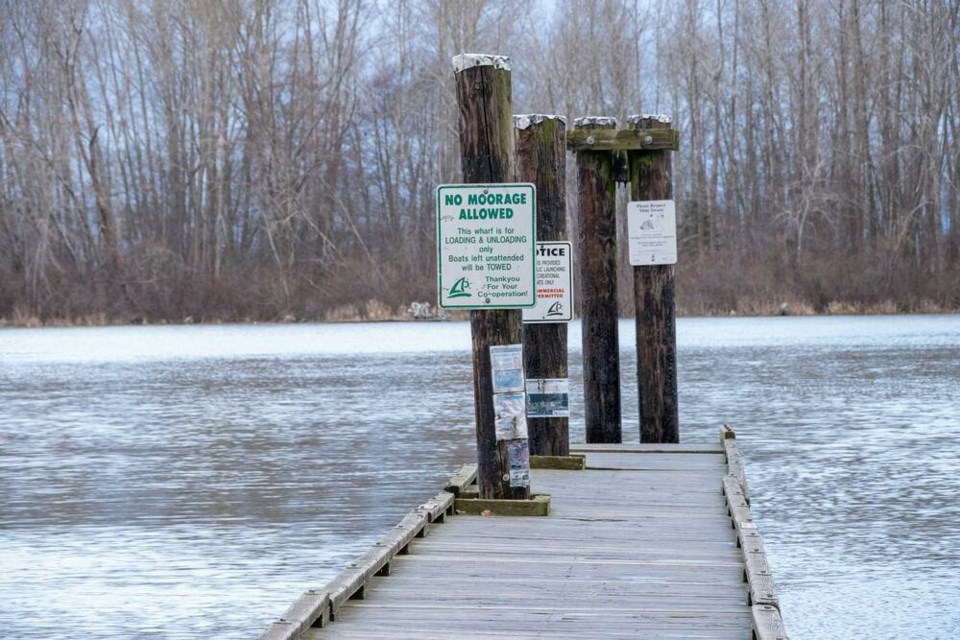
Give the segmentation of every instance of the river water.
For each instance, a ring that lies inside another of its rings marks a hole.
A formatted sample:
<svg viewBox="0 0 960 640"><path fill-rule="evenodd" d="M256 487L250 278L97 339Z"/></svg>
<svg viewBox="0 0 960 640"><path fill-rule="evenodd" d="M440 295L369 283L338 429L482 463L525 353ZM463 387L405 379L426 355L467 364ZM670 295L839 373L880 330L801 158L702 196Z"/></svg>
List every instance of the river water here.
<svg viewBox="0 0 960 640"><path fill-rule="evenodd" d="M0 638L254 638L304 590L321 586L412 508L433 495L460 463L472 461L474 443L469 326L454 322L310 325L134 327L0 330ZM739 319L681 319L678 323L681 435L684 442L715 441L720 422L736 428L758 520L778 584L788 632L795 638L960 638L960 316ZM621 323L625 440L638 440L632 322ZM579 324L570 330L572 439L583 441Z"/></svg>

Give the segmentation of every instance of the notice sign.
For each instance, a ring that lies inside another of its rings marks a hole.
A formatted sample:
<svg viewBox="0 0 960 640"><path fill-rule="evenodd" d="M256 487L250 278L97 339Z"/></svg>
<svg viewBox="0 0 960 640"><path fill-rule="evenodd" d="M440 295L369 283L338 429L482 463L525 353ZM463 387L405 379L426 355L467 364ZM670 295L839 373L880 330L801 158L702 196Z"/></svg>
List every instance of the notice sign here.
<svg viewBox="0 0 960 640"><path fill-rule="evenodd" d="M677 263L677 239L675 205L673 200L657 200L628 202L628 225L629 263L634 266L671 265Z"/></svg>
<svg viewBox="0 0 960 640"><path fill-rule="evenodd" d="M529 323L552 323L567 322L572 319L573 302L571 278L572 270L572 246L570 242L538 242L536 254L536 273L537 303L532 309L523 309L523 321Z"/></svg>
<svg viewBox="0 0 960 640"><path fill-rule="evenodd" d="M533 184L458 184L438 186L437 193L438 262L438 285L439 305L443 308L477 309L490 308L530 308L536 303L535 276L535 191Z"/></svg>
<svg viewBox="0 0 960 640"><path fill-rule="evenodd" d="M526 416L532 418L555 418L560 417L569 418L569 382L568 379L526 379L527 399Z"/></svg>

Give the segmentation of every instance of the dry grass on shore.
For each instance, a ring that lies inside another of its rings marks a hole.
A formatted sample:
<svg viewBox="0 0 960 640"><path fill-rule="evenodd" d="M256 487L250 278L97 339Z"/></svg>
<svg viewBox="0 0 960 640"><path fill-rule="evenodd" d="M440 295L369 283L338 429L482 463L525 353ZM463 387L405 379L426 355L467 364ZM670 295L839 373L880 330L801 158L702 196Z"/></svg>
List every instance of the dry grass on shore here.
<svg viewBox="0 0 960 640"><path fill-rule="evenodd" d="M887 301L871 304L837 301L829 302L823 311L818 312L812 304L802 301L792 301L780 303L741 301L737 309L725 313L714 310L678 308L678 317L707 317L734 316L755 317L778 316L836 316L859 315L927 315L957 313L957 311L945 308L931 301L922 301L916 309L902 310L894 301Z"/></svg>

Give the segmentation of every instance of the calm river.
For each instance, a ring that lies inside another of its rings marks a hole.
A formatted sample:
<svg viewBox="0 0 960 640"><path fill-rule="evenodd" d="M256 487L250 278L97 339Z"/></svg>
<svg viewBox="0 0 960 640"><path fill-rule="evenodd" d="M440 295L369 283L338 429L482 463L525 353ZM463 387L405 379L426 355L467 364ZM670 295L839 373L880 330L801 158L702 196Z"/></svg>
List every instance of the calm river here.
<svg viewBox="0 0 960 640"><path fill-rule="evenodd" d="M460 463L472 461L474 440L469 326L465 323L132 327L0 330L0 638L254 638L303 591L321 586L412 508L433 495ZM753 503L780 590L786 626L793 638L957 638L960 626L960 316L680 319L678 333L682 440L712 442L722 421L734 426L746 462ZM637 440L632 321L621 324L626 439ZM570 330L573 438L583 441L579 324Z"/></svg>

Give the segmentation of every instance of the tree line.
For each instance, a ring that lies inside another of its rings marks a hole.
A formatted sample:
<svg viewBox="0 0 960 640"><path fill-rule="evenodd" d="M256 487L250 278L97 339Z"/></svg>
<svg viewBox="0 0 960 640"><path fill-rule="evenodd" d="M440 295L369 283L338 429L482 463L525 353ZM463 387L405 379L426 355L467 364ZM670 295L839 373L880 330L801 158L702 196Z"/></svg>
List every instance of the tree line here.
<svg viewBox="0 0 960 640"><path fill-rule="evenodd" d="M808 310L949 310L960 306L960 5L950 0L323 0L41 0L0 4L0 318L75 318L94 315L116 320L249 319L372 317L401 313L411 301L435 299L435 186L460 180L452 57L461 52L496 52L513 57L514 112L594 115L669 114L682 137L673 165L681 244L677 297L688 313L766 312L783 302ZM569 202L570 227L576 234L576 205Z"/></svg>

